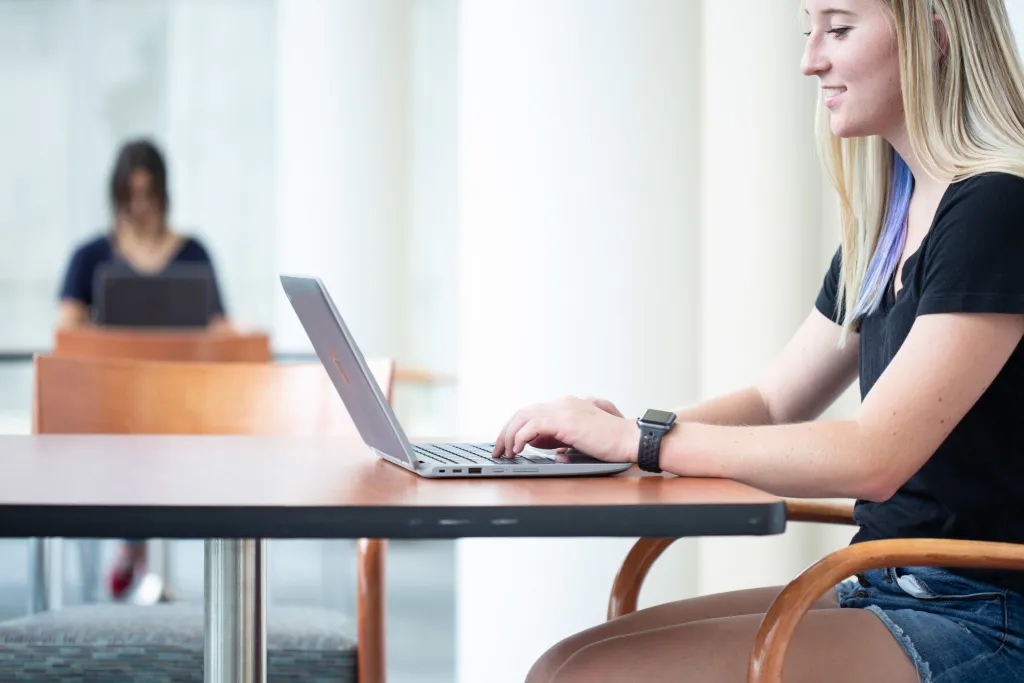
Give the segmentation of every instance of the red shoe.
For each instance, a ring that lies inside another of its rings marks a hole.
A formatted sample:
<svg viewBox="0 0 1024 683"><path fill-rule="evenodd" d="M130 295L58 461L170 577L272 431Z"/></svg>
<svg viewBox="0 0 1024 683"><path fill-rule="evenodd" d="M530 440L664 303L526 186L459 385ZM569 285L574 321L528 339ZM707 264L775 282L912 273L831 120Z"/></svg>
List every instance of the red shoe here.
<svg viewBox="0 0 1024 683"><path fill-rule="evenodd" d="M131 547L127 545L122 549L120 558L111 573L109 580L110 595L116 600L120 600L126 598L137 577L144 574L144 562L136 559L133 555Z"/></svg>

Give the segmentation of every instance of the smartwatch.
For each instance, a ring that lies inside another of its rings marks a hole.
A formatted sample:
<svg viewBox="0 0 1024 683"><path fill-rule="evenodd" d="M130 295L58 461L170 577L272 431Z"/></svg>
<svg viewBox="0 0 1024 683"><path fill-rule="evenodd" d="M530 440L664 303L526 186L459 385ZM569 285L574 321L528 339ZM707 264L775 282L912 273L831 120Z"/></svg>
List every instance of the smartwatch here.
<svg viewBox="0 0 1024 683"><path fill-rule="evenodd" d="M652 409L648 409L642 417L638 418L636 422L641 431L638 456L638 466L645 471L658 473L662 472L660 465L660 448L663 436L670 430L677 420L676 414L671 412Z"/></svg>

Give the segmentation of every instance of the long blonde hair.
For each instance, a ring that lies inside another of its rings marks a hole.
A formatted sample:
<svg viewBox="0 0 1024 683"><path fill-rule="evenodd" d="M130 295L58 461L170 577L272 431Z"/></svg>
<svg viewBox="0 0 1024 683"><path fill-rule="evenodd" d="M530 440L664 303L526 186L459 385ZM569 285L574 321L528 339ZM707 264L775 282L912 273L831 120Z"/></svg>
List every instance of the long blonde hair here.
<svg viewBox="0 0 1024 683"><path fill-rule="evenodd" d="M915 154L926 172L937 177L950 177L953 183L984 172L1002 172L1024 177L1024 76L1003 0L880 0L890 15L898 47L902 95L908 133ZM852 317L888 211L894 171L894 151L887 141L878 136L842 139L832 134L823 100L820 94L815 118L819 156L838 193L841 218L842 267L836 305L844 311L842 342L857 321ZM942 46L936 33L935 17L944 25L949 44Z"/></svg>

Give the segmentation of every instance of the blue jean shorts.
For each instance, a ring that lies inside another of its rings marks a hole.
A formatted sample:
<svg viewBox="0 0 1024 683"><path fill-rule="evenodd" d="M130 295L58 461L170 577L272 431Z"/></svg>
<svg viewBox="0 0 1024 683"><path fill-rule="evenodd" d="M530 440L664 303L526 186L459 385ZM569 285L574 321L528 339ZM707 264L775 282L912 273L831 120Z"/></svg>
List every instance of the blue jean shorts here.
<svg viewBox="0 0 1024 683"><path fill-rule="evenodd" d="M836 587L840 607L866 609L876 614L893 635L917 669L921 683L1024 683L1024 597L1017 593L979 582L937 568L911 567L872 570L843 582Z"/></svg>

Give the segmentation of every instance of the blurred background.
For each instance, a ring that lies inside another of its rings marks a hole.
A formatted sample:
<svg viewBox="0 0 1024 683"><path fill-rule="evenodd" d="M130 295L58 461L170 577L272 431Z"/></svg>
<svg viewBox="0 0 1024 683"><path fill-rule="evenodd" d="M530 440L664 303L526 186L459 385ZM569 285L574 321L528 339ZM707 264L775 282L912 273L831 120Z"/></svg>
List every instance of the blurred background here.
<svg viewBox="0 0 1024 683"><path fill-rule="evenodd" d="M278 273L297 272L322 276L366 355L389 357L421 374L396 386L395 409L410 435L492 438L512 411L524 404L569 393L609 397L629 416L651 407L669 409L753 382L811 308L838 237L834 203L814 155L812 125L817 84L798 73L803 40L796 2L696 0L0 0L0 430L28 432L32 354L51 348L61 279L73 248L110 228L107 184L117 150L128 138L149 137L168 159L171 228L201 238L212 256L232 322L269 332L279 358L301 357L312 350L279 288ZM389 562L389 662L393 681L520 681L532 660L556 640L602 619L612 578L630 544L630 539L524 540L394 543ZM721 590L785 582L826 552L849 541L849 530L806 529L795 523L784 536L770 539L695 539L676 544L656 567L642 599L644 605ZM271 544L271 600L354 608L351 543L291 541ZM0 541L0 619L24 613L28 566L23 541ZM202 544L179 542L174 571L184 600L202 597ZM73 562L65 563L66 605L89 593ZM855 390L840 399L831 416L856 410ZM1024 20L1022 2L1009 0L1015 24Z"/></svg>

